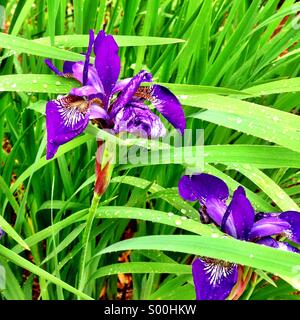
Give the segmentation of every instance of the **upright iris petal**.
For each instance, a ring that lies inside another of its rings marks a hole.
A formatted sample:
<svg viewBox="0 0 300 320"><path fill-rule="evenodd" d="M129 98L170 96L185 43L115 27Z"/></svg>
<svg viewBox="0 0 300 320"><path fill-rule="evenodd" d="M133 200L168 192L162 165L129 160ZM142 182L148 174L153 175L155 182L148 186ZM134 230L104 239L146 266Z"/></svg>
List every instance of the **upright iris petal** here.
<svg viewBox="0 0 300 320"><path fill-rule="evenodd" d="M88 78L88 73L90 62L90 55L91 55L94 42L94 32L91 30L90 29L89 36L89 43L86 55L86 57L84 65L82 81L83 86L85 86L87 82Z"/></svg>
<svg viewBox="0 0 300 320"><path fill-rule="evenodd" d="M247 198L244 188L239 187L234 191L232 199L228 206L226 202L229 196L228 188L222 180L214 176L202 173L189 176L183 176L179 182L178 188L179 192L183 199L190 201L199 200L200 204L204 207L206 214L226 233L238 239L255 242L259 244L264 245L283 250L300 253L300 250L285 242L275 240L271 237L280 235L298 243L300 239L300 212L290 211L279 213L260 213L256 215L250 202ZM237 280L237 266L223 261L203 257L194 261L193 266L193 276L197 299L202 300L221 300L226 299L232 290Z"/></svg>
<svg viewBox="0 0 300 320"><path fill-rule="evenodd" d="M97 36L95 40L94 47L95 57L95 66L97 70L100 80L103 86L104 92L104 105L107 106L111 94L113 89L117 82L120 72L120 59L118 55L118 46L114 39L111 35L106 35L102 29Z"/></svg>
<svg viewBox="0 0 300 320"><path fill-rule="evenodd" d="M238 239L244 240L248 240L249 234L253 226L255 213L253 208L250 202L246 196L245 191L241 186L234 192L232 200L230 204L227 209L222 222L222 229L224 229L226 233Z"/></svg>

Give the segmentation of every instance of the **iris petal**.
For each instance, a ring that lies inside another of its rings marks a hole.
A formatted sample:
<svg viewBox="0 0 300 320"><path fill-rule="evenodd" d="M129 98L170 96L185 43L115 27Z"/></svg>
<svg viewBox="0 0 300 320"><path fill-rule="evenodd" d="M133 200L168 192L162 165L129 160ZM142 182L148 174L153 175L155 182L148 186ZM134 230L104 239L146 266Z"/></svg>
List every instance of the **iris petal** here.
<svg viewBox="0 0 300 320"><path fill-rule="evenodd" d="M83 74L83 85L85 86L87 82L88 78L88 73L90 62L90 56L92 51L94 40L94 34L93 30L90 30L89 35L89 43L86 55L86 57L84 65Z"/></svg>
<svg viewBox="0 0 300 320"><path fill-rule="evenodd" d="M178 184L178 190L180 195L184 200L189 201L196 201L197 199L193 192L193 184L190 176L184 175L180 180Z"/></svg>
<svg viewBox="0 0 300 320"><path fill-rule="evenodd" d="M269 218L264 218L254 223L253 227L250 233L249 238L251 240L258 238L275 235L282 233L290 229L291 225L286 221L277 217L267 217Z"/></svg>
<svg viewBox="0 0 300 320"><path fill-rule="evenodd" d="M279 215L280 219L282 219L286 221L291 225L290 229L286 234L287 237L292 241L298 243L296 244L300 244L300 213L295 211L286 211L288 212L284 212Z"/></svg>
<svg viewBox="0 0 300 320"><path fill-rule="evenodd" d="M113 106L112 112L112 116L116 115L119 111L127 105L131 101L133 97L136 93L139 87L142 82L151 82L152 80L152 75L148 72L144 70L142 70L130 80L120 94L116 100Z"/></svg>
<svg viewBox="0 0 300 320"><path fill-rule="evenodd" d="M53 64L51 60L47 59L44 60L44 61L47 66L55 73L60 76L64 76L64 73L58 70Z"/></svg>
<svg viewBox="0 0 300 320"><path fill-rule="evenodd" d="M238 278L238 273L237 266L223 261L212 259L204 258L194 260L192 267L193 278L196 292L196 300L225 300L229 295L236 283Z"/></svg>
<svg viewBox="0 0 300 320"><path fill-rule="evenodd" d="M293 252L298 253L300 253L300 250L296 248L285 242L281 242L277 241L270 237L265 237L256 242L256 243L267 246L280 249L281 250Z"/></svg>
<svg viewBox="0 0 300 320"><path fill-rule="evenodd" d="M146 138L156 138L164 136L166 132L165 128L158 116L153 113L142 103L131 103L117 113L114 119L115 124L114 129L116 133L123 132L127 132Z"/></svg>
<svg viewBox="0 0 300 320"><path fill-rule="evenodd" d="M88 124L89 118L89 112L86 101L77 97L70 96L66 96L58 100L53 100L48 102L46 106L46 116L47 138L47 152L46 156L47 160L51 159L55 154L59 146L71 140L77 136L82 133Z"/></svg>
<svg viewBox="0 0 300 320"><path fill-rule="evenodd" d="M153 85L151 88L151 102L162 115L182 134L183 134L186 127L186 122L183 110L181 105L179 101L175 95L167 88L163 86L159 85Z"/></svg>
<svg viewBox="0 0 300 320"><path fill-rule="evenodd" d="M219 226L221 226L224 215L226 211L227 207L226 203L218 198L212 197L208 197L205 204L206 212L211 219Z"/></svg>
<svg viewBox="0 0 300 320"><path fill-rule="evenodd" d="M212 175L204 173L196 174L191 176L192 185L194 195L198 198L200 202L204 205L206 204L206 198L211 198L209 199L215 198L219 199L224 202L228 199L229 195L229 190L225 182L218 178Z"/></svg>
<svg viewBox="0 0 300 320"><path fill-rule="evenodd" d="M222 219L225 213L227 208L226 201L229 196L229 190L226 184L220 179L212 175L203 173L201 174L197 174L190 176L185 176L180 180L179 185L179 193L185 200L190 201L194 201L198 199L201 205L206 207L206 212L209 216L216 224L221 225Z"/></svg>
<svg viewBox="0 0 300 320"><path fill-rule="evenodd" d="M120 59L118 55L118 46L114 39L112 35L106 35L102 29L98 34L96 38L94 43L95 61L95 65L98 75L103 86L104 91L105 95L105 100L104 102L106 106L108 102L113 89L118 79L120 71Z"/></svg>
<svg viewBox="0 0 300 320"><path fill-rule="evenodd" d="M247 198L243 187L238 187L236 191L235 191L233 195L232 200L224 216L222 223L222 229L228 234L238 239L244 240L248 240L250 232L253 226L254 222L255 213L253 208L250 202Z"/></svg>
<svg viewBox="0 0 300 320"><path fill-rule="evenodd" d="M97 89L96 91L95 87L88 85L77 88L72 88L70 92L70 94L75 96L82 97L88 97L88 96L97 94Z"/></svg>
<svg viewBox="0 0 300 320"><path fill-rule="evenodd" d="M0 240L5 234L5 233L0 227Z"/></svg>

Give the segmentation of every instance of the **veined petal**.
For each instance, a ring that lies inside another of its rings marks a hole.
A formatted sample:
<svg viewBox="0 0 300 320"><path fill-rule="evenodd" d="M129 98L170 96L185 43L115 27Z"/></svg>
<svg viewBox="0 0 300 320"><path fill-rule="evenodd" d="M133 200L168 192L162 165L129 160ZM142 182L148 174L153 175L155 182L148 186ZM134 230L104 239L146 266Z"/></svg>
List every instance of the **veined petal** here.
<svg viewBox="0 0 300 320"><path fill-rule="evenodd" d="M268 218L264 218L254 223L253 227L250 233L249 238L251 240L258 238L275 235L280 234L286 231L290 230L291 225L286 221L277 217L270 217Z"/></svg>
<svg viewBox="0 0 300 320"><path fill-rule="evenodd" d="M159 117L150 111L144 104L140 103L132 103L119 111L116 115L114 119L114 129L116 133L123 132L128 132L146 138L156 138L164 136L166 132L165 128Z"/></svg>
<svg viewBox="0 0 300 320"><path fill-rule="evenodd" d="M265 237L256 242L256 243L267 246L280 249L280 250L289 251L297 253L300 253L300 250L296 248L285 242L281 242L277 241L270 237Z"/></svg>
<svg viewBox="0 0 300 320"><path fill-rule="evenodd" d="M47 160L51 159L55 154L59 146L71 140L77 136L82 133L88 124L89 118L88 102L78 97L70 96L66 96L60 99L49 101L46 106L46 116L47 138L47 152L46 156Z"/></svg>
<svg viewBox="0 0 300 320"><path fill-rule="evenodd" d="M154 85L149 88L151 98L149 99L156 108L182 135L186 127L186 122L182 106L176 96L167 88L163 86L159 85Z"/></svg>
<svg viewBox="0 0 300 320"><path fill-rule="evenodd" d="M253 226L254 222L255 212L250 202L247 198L243 187L238 187L236 191L235 191L233 195L232 200L223 218L222 225L222 229L228 234L238 239L244 240L248 240L250 232Z"/></svg>
<svg viewBox="0 0 300 320"><path fill-rule="evenodd" d="M279 215L280 219L284 220L290 224L290 229L285 233L286 237L292 241L298 243L296 244L300 244L300 213L295 211L287 211L285 212L284 212Z"/></svg>
<svg viewBox="0 0 300 320"><path fill-rule="evenodd" d="M193 262L192 267L193 278L196 292L196 300L225 300L229 295L237 281L238 275L237 265L231 264L224 261L206 258L200 258L202 259L197 259Z"/></svg>
<svg viewBox="0 0 300 320"><path fill-rule="evenodd" d="M118 55L118 46L114 39L112 35L106 35L102 29L98 34L94 42L95 64L99 77L103 86L104 91L106 98L105 104L107 104L113 89L118 79L120 71L120 59Z"/></svg>
<svg viewBox="0 0 300 320"><path fill-rule="evenodd" d="M142 82L151 82L152 80L152 75L148 72L144 70L142 70L129 81L116 100L113 106L112 112L112 116L116 115L116 114L130 102L137 91L139 87Z"/></svg>

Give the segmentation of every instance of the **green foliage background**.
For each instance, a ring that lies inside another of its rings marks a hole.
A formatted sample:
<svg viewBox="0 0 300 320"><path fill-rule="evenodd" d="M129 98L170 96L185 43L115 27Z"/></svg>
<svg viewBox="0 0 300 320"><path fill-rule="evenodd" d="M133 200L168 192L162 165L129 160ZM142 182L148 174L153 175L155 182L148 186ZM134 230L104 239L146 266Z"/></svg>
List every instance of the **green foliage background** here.
<svg viewBox="0 0 300 320"><path fill-rule="evenodd" d="M0 292L1 299L97 299L105 287L105 299L115 299L120 296L117 274L132 273L132 299L195 299L190 263L193 255L203 255L241 264L255 269L258 275L240 299L298 299L299 295L291 294L300 288L300 257L295 254L226 238L214 227L200 224L195 205L181 201L177 191L178 180L187 168L198 166L193 157L146 166L116 165L109 189L102 199L92 231L90 259L87 268L87 283L84 290L78 290L78 269L80 254L83 248L82 235L93 190L96 143L93 128L89 128L86 133L60 148L56 157L51 162L44 159L46 139L44 109L45 101L69 91L75 82L50 74L43 61L45 57L52 58L57 66L61 67L64 60L79 60L87 45L89 29L102 30L117 36L122 62L122 78L131 76L144 67L152 72L156 82L165 83L182 101L189 129L205 129L204 170L221 178L227 182L232 192L239 185L243 185L257 211L300 210L300 129L299 107L300 89L299 66L300 55L298 13L300 4L293 0L280 1L242 0L122 0L3 1L6 11L6 23L0 35L0 139L12 146L11 152L0 148L0 224L7 234L0 242L0 262L6 270L6 288ZM130 250L128 262L118 263L120 251ZM126 233L131 233L132 239L122 242ZM40 289L36 295L31 294L38 282ZM274 281L270 278L274 274L282 279Z"/></svg>

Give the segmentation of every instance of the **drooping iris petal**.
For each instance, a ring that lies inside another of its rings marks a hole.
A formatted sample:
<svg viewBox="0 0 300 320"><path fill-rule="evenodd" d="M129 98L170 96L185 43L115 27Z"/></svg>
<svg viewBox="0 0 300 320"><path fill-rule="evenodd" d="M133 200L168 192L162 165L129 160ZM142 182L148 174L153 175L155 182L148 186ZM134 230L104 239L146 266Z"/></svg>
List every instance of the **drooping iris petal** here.
<svg viewBox="0 0 300 320"><path fill-rule="evenodd" d="M123 132L128 132L146 138L156 138L164 136L166 132L165 128L159 117L150 111L144 104L140 103L132 103L119 111L116 115L114 121L114 129L116 133Z"/></svg>
<svg viewBox="0 0 300 320"><path fill-rule="evenodd" d="M179 101L175 95L167 88L163 86L159 85L154 85L150 87L150 93L151 97L150 100L155 107L182 135L186 127L186 122L183 110L181 105Z"/></svg>
<svg viewBox="0 0 300 320"><path fill-rule="evenodd" d="M178 184L178 191L180 195L184 200L193 202L197 200L197 196L193 193L193 184L190 176L186 175L180 179L180 180Z"/></svg>
<svg viewBox="0 0 300 320"><path fill-rule="evenodd" d="M292 251L290 252L300 253L300 250L296 248L285 242L283 242L277 241L270 237L264 237L256 242L256 243L267 246L279 249L286 251Z"/></svg>
<svg viewBox="0 0 300 320"><path fill-rule="evenodd" d="M225 300L229 295L237 281L238 273L237 266L223 261L212 259L204 258L194 260L192 267L193 278L196 292L196 300Z"/></svg>
<svg viewBox="0 0 300 320"><path fill-rule="evenodd" d="M291 226L289 230L285 234L288 239L298 244L300 244L300 213L295 211L288 211L284 212L279 215L280 219L287 221L290 225Z"/></svg>
<svg viewBox="0 0 300 320"><path fill-rule="evenodd" d="M113 117L116 114L130 102L137 91L139 87L142 82L151 82L152 80L152 75L148 72L142 69L139 73L132 78L131 79L122 91L116 100L113 106L112 112L111 112Z"/></svg>
<svg viewBox="0 0 300 320"><path fill-rule="evenodd" d="M264 218L254 223L254 224L249 235L249 239L251 240L268 236L276 235L284 232L288 230L290 230L291 226L288 222L281 219L277 217L267 217L269 218Z"/></svg>
<svg viewBox="0 0 300 320"><path fill-rule="evenodd" d="M46 156L47 160L51 159L55 154L59 146L71 140L77 136L82 133L88 124L89 118L89 114L88 103L84 100L78 97L70 96L66 96L60 99L49 101L46 106L46 116L47 138L47 152Z"/></svg>
<svg viewBox="0 0 300 320"><path fill-rule="evenodd" d="M232 200L223 218L222 225L222 229L228 234L238 239L244 240L248 240L249 234L253 226L254 222L255 212L250 202L247 198L243 187L238 187L236 191L235 191L233 195Z"/></svg>
<svg viewBox="0 0 300 320"><path fill-rule="evenodd" d="M99 76L101 82L103 86L104 92L106 97L105 104L107 104L112 91L118 79L120 71L120 59L118 55L118 46L114 39L112 35L106 35L102 29L98 34L95 40L94 44L95 62L95 66Z"/></svg>

